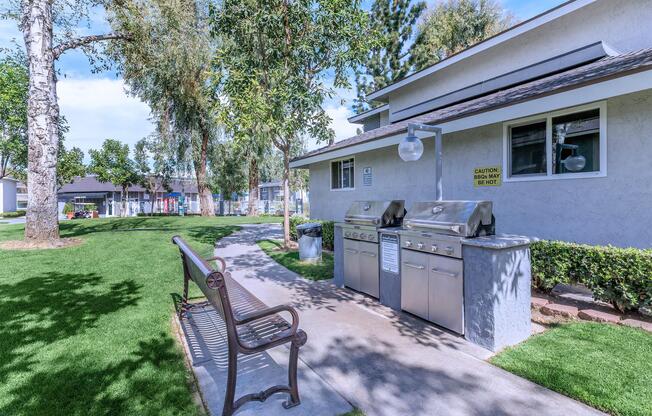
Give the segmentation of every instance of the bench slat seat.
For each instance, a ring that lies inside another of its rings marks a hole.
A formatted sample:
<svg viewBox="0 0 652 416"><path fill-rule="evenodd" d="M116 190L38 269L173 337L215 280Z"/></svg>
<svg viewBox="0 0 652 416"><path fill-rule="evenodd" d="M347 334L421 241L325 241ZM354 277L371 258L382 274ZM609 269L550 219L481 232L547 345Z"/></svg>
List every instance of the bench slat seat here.
<svg viewBox="0 0 652 416"><path fill-rule="evenodd" d="M270 308L231 277L226 270L226 262L218 257L210 258L221 263L220 271L215 269L205 260L201 258L180 236L176 236L171 240L179 247L184 273L184 286L180 319L184 319L192 306L188 301L188 285L191 280L198 286L225 323L227 333L228 353L227 385L222 416L230 416L243 404L250 401L264 401L270 396L277 393L287 393L289 398L283 405L286 409L300 404L297 382L298 350L308 341L305 332L299 329L299 317L295 309L287 305L281 305ZM237 373L237 354L255 354L288 343L290 344L290 353L288 377L288 385L277 385L260 392L244 395L235 401L235 393ZM291 321L286 320L280 313L289 314Z"/></svg>

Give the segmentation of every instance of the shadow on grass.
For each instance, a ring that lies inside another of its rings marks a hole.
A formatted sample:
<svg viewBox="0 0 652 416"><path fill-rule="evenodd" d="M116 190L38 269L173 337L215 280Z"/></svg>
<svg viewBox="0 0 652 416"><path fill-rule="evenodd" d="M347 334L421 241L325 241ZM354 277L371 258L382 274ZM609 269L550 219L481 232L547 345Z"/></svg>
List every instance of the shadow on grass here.
<svg viewBox="0 0 652 416"><path fill-rule="evenodd" d="M0 314L2 321L0 328L0 382L5 382L9 375L18 371L28 371L35 362L36 352L29 352L36 347L45 347L49 344L75 335L87 328L93 327L100 318L136 303L140 298L141 285L132 280L126 280L104 287L103 278L95 273L82 274L49 272L12 283L0 283Z"/></svg>
<svg viewBox="0 0 652 416"><path fill-rule="evenodd" d="M125 414L152 415L195 414L196 410L189 394L184 371L180 371L182 360L173 340L164 332L158 336L140 342L134 351L124 354L125 358L114 362L101 364L72 351L57 358L49 363L47 370L33 372L27 380L11 390L11 401L0 410L0 414L41 415L112 415Z"/></svg>

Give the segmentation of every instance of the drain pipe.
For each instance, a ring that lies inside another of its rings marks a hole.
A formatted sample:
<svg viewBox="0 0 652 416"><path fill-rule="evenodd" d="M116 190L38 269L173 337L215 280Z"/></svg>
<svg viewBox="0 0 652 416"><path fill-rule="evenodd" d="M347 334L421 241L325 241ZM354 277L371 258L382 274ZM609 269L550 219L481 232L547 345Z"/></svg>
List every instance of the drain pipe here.
<svg viewBox="0 0 652 416"><path fill-rule="evenodd" d="M419 159L423 152L423 145L421 141L415 134L416 130L432 132L435 132L435 183L436 181L435 197L437 201L442 200L442 129L436 126L418 123L408 123L408 134L399 145L399 156L405 161L414 161Z"/></svg>

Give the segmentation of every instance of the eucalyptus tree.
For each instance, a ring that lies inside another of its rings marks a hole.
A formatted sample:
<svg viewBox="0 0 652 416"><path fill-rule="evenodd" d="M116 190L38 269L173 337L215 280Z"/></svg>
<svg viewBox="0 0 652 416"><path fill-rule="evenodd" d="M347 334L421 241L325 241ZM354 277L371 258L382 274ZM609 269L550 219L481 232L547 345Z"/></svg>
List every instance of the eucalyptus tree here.
<svg viewBox="0 0 652 416"><path fill-rule="evenodd" d="M420 70L510 27L514 20L510 14L504 11L499 2L492 0L446 0L435 5L433 9L428 11L419 24L416 38L410 61L413 66L414 70Z"/></svg>
<svg viewBox="0 0 652 416"><path fill-rule="evenodd" d="M247 187L246 158L242 157L242 148L233 141L226 141L219 144L215 147L213 158L214 172L213 181L213 189L222 194L223 199L229 201L229 212L231 212L231 203L233 199L233 195L241 192Z"/></svg>
<svg viewBox="0 0 652 416"><path fill-rule="evenodd" d="M211 190L208 183L209 175L207 160L216 139L218 127L214 113L218 100L209 87L209 75L211 52L214 48L206 23L208 6L203 0L122 0L122 7L113 9L110 21L115 30L129 33L131 42L116 43L112 53L119 63L118 67L130 87L130 91L149 104L155 116L168 118L171 130L170 138L185 139L176 141L180 146L179 151L182 156L188 151L183 145L189 146L196 177L202 215L211 217L215 213Z"/></svg>
<svg viewBox="0 0 652 416"><path fill-rule="evenodd" d="M356 72L357 97L354 104L354 110L359 113L369 109L371 103L367 102L366 95L406 76L410 70L412 65L409 59L410 55L419 43L413 40L413 30L417 21L426 8L426 3L422 1L400 0L375 0L372 4L369 14L372 33L376 38L376 42L371 48L368 54Z"/></svg>
<svg viewBox="0 0 652 416"><path fill-rule="evenodd" d="M6 176L11 171L21 171L26 167L27 159L27 102L29 78L27 68L18 60L10 56L5 56L0 61L0 179Z"/></svg>
<svg viewBox="0 0 652 416"><path fill-rule="evenodd" d="M56 83L55 61L65 52L72 49L81 49L91 58L101 57L101 50L97 46L98 42L127 38L124 33L110 33L87 35L80 35L79 24L88 21L88 15L91 8L105 4L112 7L119 7L119 1L85 0L6 0L0 17L16 20L23 35L29 72L29 84L27 104L28 135L28 151L27 174L28 196L25 235L25 239L34 241L59 239L57 203L57 185L56 172L59 143L59 110Z"/></svg>
<svg viewBox="0 0 652 416"><path fill-rule="evenodd" d="M349 88L350 70L359 64L368 51L368 17L357 0L224 0L210 9L213 34L220 42L215 58L215 88L223 98L223 120L228 127L246 130L256 125L260 127L259 133L264 135L283 155L284 219L284 242L289 245L289 185L291 148L305 135L311 135L319 141L327 141L335 135L329 125L331 120L323 108L324 100L333 96L335 87Z"/></svg>

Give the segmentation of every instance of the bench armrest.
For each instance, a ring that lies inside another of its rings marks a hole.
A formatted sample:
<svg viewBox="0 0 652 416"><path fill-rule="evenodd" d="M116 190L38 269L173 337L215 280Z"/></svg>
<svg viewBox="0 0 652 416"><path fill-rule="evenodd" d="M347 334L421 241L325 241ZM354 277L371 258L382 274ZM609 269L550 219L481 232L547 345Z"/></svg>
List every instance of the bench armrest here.
<svg viewBox="0 0 652 416"><path fill-rule="evenodd" d="M289 333L294 334L298 328L299 322L299 317L297 311L292 306L288 305L279 305L277 306L250 313L243 316L239 319L235 318L235 325L243 325L262 318L281 312L287 312L291 314L292 318L291 328L289 329Z"/></svg>
<svg viewBox="0 0 652 416"><path fill-rule="evenodd" d="M221 257L217 256L212 256L214 257L207 258L204 260L208 262L211 261L217 261L221 263L222 267L220 271L223 272L227 271L226 270L226 264L225 260Z"/></svg>

